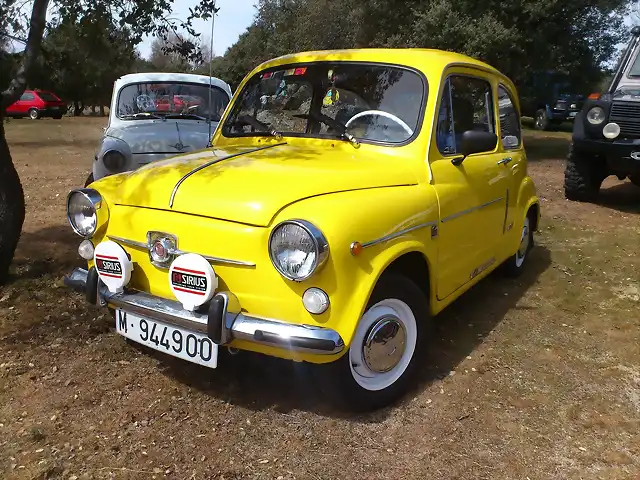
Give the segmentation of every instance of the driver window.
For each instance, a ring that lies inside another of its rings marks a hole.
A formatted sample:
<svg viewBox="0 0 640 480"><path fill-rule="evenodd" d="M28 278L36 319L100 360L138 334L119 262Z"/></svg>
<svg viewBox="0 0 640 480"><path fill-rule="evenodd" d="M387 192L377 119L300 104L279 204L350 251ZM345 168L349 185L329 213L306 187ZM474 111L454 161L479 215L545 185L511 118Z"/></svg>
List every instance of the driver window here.
<svg viewBox="0 0 640 480"><path fill-rule="evenodd" d="M452 75L447 80L443 93L437 124L437 144L440 151L443 155L449 155L456 154L461 151L462 134L468 130L482 131L494 133L494 117L491 84L487 81L479 78L462 75Z"/></svg>

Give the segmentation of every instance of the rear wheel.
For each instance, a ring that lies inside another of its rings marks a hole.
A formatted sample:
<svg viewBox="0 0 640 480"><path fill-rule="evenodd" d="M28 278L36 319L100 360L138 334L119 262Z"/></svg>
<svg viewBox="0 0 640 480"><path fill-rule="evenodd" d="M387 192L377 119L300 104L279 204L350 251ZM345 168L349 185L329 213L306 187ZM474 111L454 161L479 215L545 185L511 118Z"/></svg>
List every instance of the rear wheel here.
<svg viewBox="0 0 640 480"><path fill-rule="evenodd" d="M364 314L360 320L348 351L337 361L331 364L319 366L323 374L323 378L334 397L343 406L351 410L366 411L382 408L398 400L410 387L421 358L424 333L430 323L427 299L421 289L412 281L405 276L394 274L383 275L376 286Z"/></svg>
<svg viewBox="0 0 640 480"><path fill-rule="evenodd" d="M568 155L564 176L564 185L565 197L570 200L579 201L593 201L597 197L602 183L608 175L605 164L596 157L577 151L573 144Z"/></svg>
<svg viewBox="0 0 640 480"><path fill-rule="evenodd" d="M38 110L34 108L33 108L28 111L28 115L31 120L35 120L39 118L40 118L40 114Z"/></svg>
<svg viewBox="0 0 640 480"><path fill-rule="evenodd" d="M501 268L504 274L510 277L517 277L524 271L527 259L530 251L534 245L533 228L534 222L532 209L530 210L525 218L521 231L518 249L515 254L505 261Z"/></svg>

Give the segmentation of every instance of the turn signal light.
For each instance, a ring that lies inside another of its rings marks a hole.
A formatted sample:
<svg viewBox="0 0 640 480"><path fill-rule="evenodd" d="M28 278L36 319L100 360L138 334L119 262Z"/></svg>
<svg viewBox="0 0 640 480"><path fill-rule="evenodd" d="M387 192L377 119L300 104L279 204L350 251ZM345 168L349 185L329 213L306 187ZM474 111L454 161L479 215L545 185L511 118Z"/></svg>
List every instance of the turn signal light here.
<svg viewBox="0 0 640 480"><path fill-rule="evenodd" d="M591 93L588 97L589 99L594 100L599 100L601 95L602 94L595 92L597 93Z"/></svg>

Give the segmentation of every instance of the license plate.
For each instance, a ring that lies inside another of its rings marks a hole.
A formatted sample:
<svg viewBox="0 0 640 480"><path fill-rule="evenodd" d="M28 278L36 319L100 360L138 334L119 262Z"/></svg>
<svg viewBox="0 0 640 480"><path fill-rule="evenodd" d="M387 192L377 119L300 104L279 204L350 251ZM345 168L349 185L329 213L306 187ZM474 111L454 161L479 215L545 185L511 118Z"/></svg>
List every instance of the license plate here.
<svg viewBox="0 0 640 480"><path fill-rule="evenodd" d="M570 112L569 115L569 117L575 117L577 114L577 112Z"/></svg>
<svg viewBox="0 0 640 480"><path fill-rule="evenodd" d="M217 368L218 347L205 335L163 323L118 309L115 314L116 331L125 337L151 348L184 360L211 368Z"/></svg>

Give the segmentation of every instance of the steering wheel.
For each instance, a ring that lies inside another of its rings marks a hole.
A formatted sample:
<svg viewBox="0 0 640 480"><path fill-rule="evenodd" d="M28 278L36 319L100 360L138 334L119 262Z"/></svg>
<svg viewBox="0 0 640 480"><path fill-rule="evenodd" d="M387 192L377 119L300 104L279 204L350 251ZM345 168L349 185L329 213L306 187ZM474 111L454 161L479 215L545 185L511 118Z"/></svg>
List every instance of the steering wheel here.
<svg viewBox="0 0 640 480"><path fill-rule="evenodd" d="M410 136L413 135L413 130L402 120L396 116L387 112L378 110L367 110L358 113L352 117L346 122L345 127L349 127L352 122L360 117L373 115L380 116L390 119L399 124Z"/></svg>
<svg viewBox="0 0 640 480"><path fill-rule="evenodd" d="M136 103L138 107L141 111L146 112L153 109L155 106L153 101L149 95L145 94L142 94L137 97L136 102Z"/></svg>

